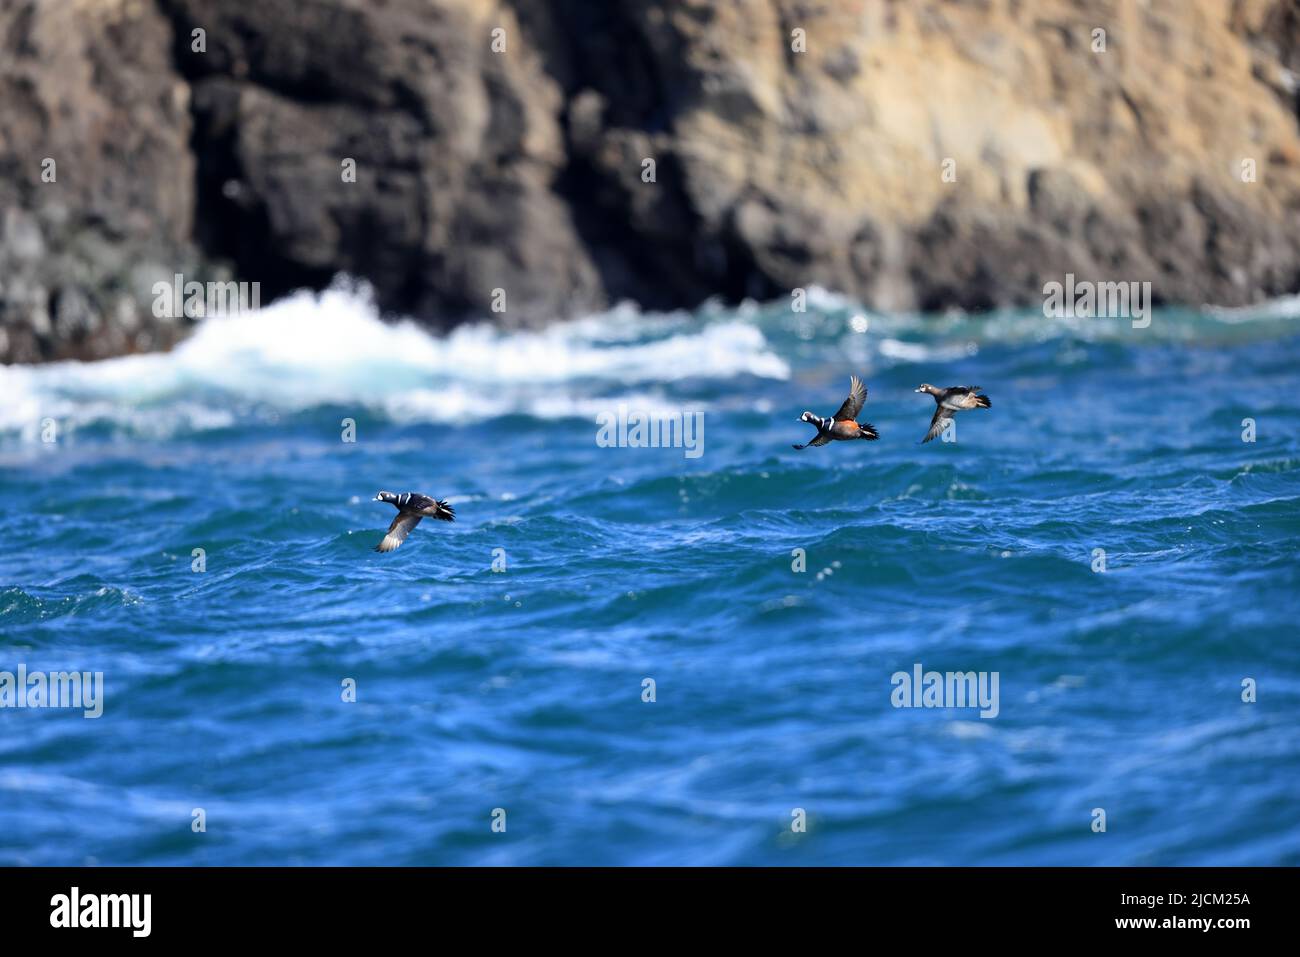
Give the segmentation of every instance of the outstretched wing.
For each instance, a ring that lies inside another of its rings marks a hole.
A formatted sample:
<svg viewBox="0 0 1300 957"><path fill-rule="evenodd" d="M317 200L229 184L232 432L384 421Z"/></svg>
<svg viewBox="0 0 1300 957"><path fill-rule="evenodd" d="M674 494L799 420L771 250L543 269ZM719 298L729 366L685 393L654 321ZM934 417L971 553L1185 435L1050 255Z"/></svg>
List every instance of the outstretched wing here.
<svg viewBox="0 0 1300 957"><path fill-rule="evenodd" d="M855 420L862 408L867 396L867 389L855 374L851 379L850 393L833 417L835 421Z"/></svg>
<svg viewBox="0 0 1300 957"><path fill-rule="evenodd" d="M949 409L958 410L973 408L977 405L976 393L980 391L980 386L957 386L947 389L939 400L940 405Z"/></svg>
<svg viewBox="0 0 1300 957"><path fill-rule="evenodd" d="M827 444L831 441L831 437L829 433L823 433L819 432L810 442L802 445L793 445L792 448L799 450L810 446L815 447L823 446Z"/></svg>
<svg viewBox="0 0 1300 957"><path fill-rule="evenodd" d="M421 520L421 515L402 512L395 518L390 526L386 535L376 547L375 550L381 552L389 552L399 547L413 528L417 526Z"/></svg>
<svg viewBox="0 0 1300 957"><path fill-rule="evenodd" d="M951 420L953 414L952 410L946 408L941 405L937 407L931 422L929 430L926 436L922 441L923 444L932 440L940 435L945 429L949 420Z"/></svg>

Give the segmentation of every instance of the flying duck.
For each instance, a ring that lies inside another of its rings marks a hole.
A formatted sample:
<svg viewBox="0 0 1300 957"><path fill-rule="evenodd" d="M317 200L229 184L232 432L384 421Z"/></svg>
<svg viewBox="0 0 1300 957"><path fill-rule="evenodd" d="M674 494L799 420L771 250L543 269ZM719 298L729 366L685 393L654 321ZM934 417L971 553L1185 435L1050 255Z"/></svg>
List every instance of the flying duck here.
<svg viewBox="0 0 1300 957"><path fill-rule="evenodd" d="M941 389L928 384L923 384L914 391L918 393L927 393L933 396L937 405L929 430L921 444L931 441L943 432L956 411L980 408L988 409L991 405L988 396L975 394L981 391L980 386L959 386Z"/></svg>
<svg viewBox="0 0 1300 957"><path fill-rule="evenodd" d="M398 508L398 513L389 527L387 533L374 550L381 552L389 552L399 547L413 528L417 526L423 517L428 517L450 522L455 520L453 508L446 501L436 500L419 493L406 492L398 494L381 490L375 497L374 501L383 501Z"/></svg>
<svg viewBox="0 0 1300 957"><path fill-rule="evenodd" d="M874 440L879 438L877 431L869 424L863 424L856 421L867 397L867 389L855 374L851 379L850 393L837 412L830 418L822 418L807 410L801 414L800 421L814 425L817 429L817 434L809 443L793 445L793 449L800 450L809 446L823 446L834 440Z"/></svg>

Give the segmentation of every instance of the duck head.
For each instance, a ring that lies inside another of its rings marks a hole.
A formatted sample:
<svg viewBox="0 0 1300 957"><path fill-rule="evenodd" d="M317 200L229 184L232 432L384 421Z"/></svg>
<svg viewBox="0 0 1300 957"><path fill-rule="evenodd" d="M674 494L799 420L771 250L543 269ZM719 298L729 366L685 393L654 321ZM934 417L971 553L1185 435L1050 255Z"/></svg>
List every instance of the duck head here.
<svg viewBox="0 0 1300 957"><path fill-rule="evenodd" d="M397 497L393 493L381 490L376 495L372 501L381 501L388 502L393 500Z"/></svg>
<svg viewBox="0 0 1300 957"><path fill-rule="evenodd" d="M818 417L809 411L804 411L799 420L806 423L817 424Z"/></svg>
<svg viewBox="0 0 1300 957"><path fill-rule="evenodd" d="M914 390L917 393L925 393L934 394L937 390L931 385L927 383L923 383L918 388Z"/></svg>

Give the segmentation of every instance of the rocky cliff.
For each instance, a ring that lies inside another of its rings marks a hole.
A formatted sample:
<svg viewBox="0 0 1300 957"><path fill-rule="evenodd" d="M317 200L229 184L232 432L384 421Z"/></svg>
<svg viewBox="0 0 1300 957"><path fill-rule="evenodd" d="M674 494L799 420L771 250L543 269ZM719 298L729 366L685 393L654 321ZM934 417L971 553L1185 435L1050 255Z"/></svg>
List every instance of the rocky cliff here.
<svg viewBox="0 0 1300 957"><path fill-rule="evenodd" d="M369 280L382 307L441 327L472 316L519 324L580 313L629 297L649 308L689 306L709 296L769 298L818 283L887 310L1041 304L1043 284L1068 272L1092 279L1150 280L1158 302L1239 304L1300 289L1300 140L1296 71L1300 69L1300 0L257 0L7 0L0 8L0 362L85 358L164 347L181 335L188 320L154 315L156 282L235 279L261 283L261 300L346 273Z"/></svg>

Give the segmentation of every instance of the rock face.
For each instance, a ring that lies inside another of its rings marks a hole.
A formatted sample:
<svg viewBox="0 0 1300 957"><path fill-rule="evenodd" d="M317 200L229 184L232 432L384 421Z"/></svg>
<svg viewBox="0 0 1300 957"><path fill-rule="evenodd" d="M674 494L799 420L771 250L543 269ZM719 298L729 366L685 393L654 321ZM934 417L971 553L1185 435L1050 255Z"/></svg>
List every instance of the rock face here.
<svg viewBox="0 0 1300 957"><path fill-rule="evenodd" d="M651 309L691 306L710 296L772 298L818 283L885 310L1041 304L1043 283L1064 278L1151 281L1157 302L1240 304L1300 289L1300 4L1293 0L619 0L262 0L9 0L0 10L0 362L85 358L168 346L188 322L154 315L155 282L241 280L261 283L261 300L346 273L369 280L382 307L442 327L472 316L522 324L582 313L628 297Z"/></svg>
<svg viewBox="0 0 1300 957"><path fill-rule="evenodd" d="M195 165L190 146L189 88L173 69L170 25L158 11L143 4L54 0L47 2L6 2L0 9L0 362L22 362L53 358L89 358L167 346L182 331L175 322L156 322L150 313L150 285L156 277L193 268L196 252L190 243L195 197Z"/></svg>

